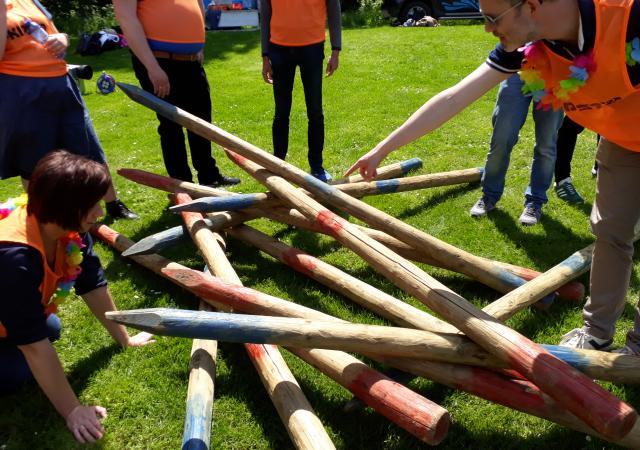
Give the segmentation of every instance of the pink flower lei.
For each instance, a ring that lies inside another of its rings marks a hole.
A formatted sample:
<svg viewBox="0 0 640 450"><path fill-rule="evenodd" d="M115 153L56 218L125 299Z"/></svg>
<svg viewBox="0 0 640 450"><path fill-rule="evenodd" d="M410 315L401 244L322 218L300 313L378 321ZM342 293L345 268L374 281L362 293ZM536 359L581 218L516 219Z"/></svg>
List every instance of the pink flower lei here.
<svg viewBox="0 0 640 450"><path fill-rule="evenodd" d="M549 86L542 76L541 71L548 64L541 42L534 42L522 48L525 58L522 64L522 70L518 73L524 84L522 91L524 95L531 96L535 102L538 102L538 108L546 110L552 108L556 110L561 108L564 102L568 102L570 95L575 93L586 84L590 74L597 68L591 52L575 56L569 68L569 77L560 81L554 86Z"/></svg>
<svg viewBox="0 0 640 450"><path fill-rule="evenodd" d="M57 306L67 299L69 295L73 292L75 281L82 270L80 266L83 260L83 256L81 250L85 247L78 232L71 232L59 239L65 250L66 272L64 276L59 282L56 290L45 306L45 310L47 314L57 311ZM14 210L19 207L27 204L28 198L26 194L23 194L16 198L12 198L3 203L0 203L0 220L4 219Z"/></svg>

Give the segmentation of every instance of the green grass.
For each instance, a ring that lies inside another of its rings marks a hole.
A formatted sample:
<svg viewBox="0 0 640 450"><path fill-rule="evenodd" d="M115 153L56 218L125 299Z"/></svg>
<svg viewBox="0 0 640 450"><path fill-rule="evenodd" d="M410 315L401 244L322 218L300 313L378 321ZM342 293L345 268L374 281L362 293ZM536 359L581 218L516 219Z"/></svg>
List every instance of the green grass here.
<svg viewBox="0 0 640 450"><path fill-rule="evenodd" d="M483 61L495 40L478 25L431 28L381 28L345 30L340 70L324 84L326 127L326 167L337 175L394 129L431 96L456 82ZM491 220L472 220L467 211L481 194L477 185L442 188L370 198L367 202L437 237L474 254L544 271L591 242L587 214L594 198L594 183L589 173L594 155L595 138L590 132L581 135L573 163L575 184L588 200L584 207L570 207L552 193L540 226L525 229L517 223L530 170L534 134L529 120L513 153L504 196ZM103 405L108 409L107 434L99 446L106 449L163 449L180 447L191 341L161 337L154 346L120 351L78 298L62 307L63 336L56 346L74 389L83 402ZM261 63L258 32L208 33L206 69L210 80L215 124L270 152L271 145L272 92L260 78ZM441 449L472 448L612 448L609 444L419 378L410 387L448 409L454 422ZM238 449L293 448L242 346L220 343L211 448ZM350 393L284 350L284 356L338 449L422 449L419 441L369 409L349 416L341 411ZM85 98L112 168L133 167L164 174L154 115L119 92L105 97L92 90ZM440 129L389 156L388 163L421 156L424 173L483 166L491 130L490 117L495 98L494 90ZM229 239L228 256L245 285L360 323L387 323L248 246ZM0 399L0 449L79 448L38 387L28 387L15 395ZM99 244L98 249L119 309L160 306L195 309L197 299ZM256 226L411 303L419 305L351 253L328 238L259 219ZM121 198L144 218L135 222L120 221L110 225L135 240L181 222L178 217L166 212L166 194L114 177ZM581 323L580 305L557 302L548 313L531 310L520 312L508 324L539 343L557 343L561 335ZM301 87L297 79L291 126L289 161L306 169L306 117ZM480 307L500 297L497 293L463 276L425 266L429 273ZM126 50L72 61L92 64L97 73L104 69L121 81L136 84ZM632 323L632 304L638 296L638 265L634 267L628 307L620 323L615 343L621 344ZM167 257L199 270L204 265L192 243L164 252ZM236 192L264 191L215 149L222 172L244 178ZM637 406L639 391L631 386L604 384L622 398ZM20 193L18 180L0 181L0 198Z"/></svg>

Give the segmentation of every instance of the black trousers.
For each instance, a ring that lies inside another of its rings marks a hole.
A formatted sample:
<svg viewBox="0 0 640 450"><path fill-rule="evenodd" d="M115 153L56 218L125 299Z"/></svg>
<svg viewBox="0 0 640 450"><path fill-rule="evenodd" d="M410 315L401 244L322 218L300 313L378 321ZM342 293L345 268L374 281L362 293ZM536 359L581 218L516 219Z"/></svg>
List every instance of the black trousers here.
<svg viewBox="0 0 640 450"><path fill-rule="evenodd" d="M557 153L555 167L555 182L557 183L565 179L571 175L571 163L576 145L578 136L584 129L584 127L576 123L567 116L565 116L562 124L558 131L557 140ZM594 163L594 167L597 167L597 163ZM598 142L600 137L598 134Z"/></svg>
<svg viewBox="0 0 640 450"><path fill-rule="evenodd" d="M269 48L269 56L273 73L273 86L275 105L275 111L272 129L274 155L284 160L288 151L289 120L292 102L292 94L294 83L296 67L299 66L304 93L308 120L308 162L312 171L318 171L323 167L324 127L324 118L322 106L322 86L324 51L324 43L315 44L299 47L282 46L270 43Z"/></svg>
<svg viewBox="0 0 640 450"><path fill-rule="evenodd" d="M159 65L167 74L170 84L170 93L164 100L206 121L211 123L211 103L209 85L204 69L199 62L180 61L158 58ZM164 117L157 115L159 122L158 130L165 167L170 177L185 181L192 182L192 174L188 163L186 145L182 126ZM187 130L187 136L191 154L191 159L200 184L210 184L219 179L221 175L211 154L211 142ZM135 55L131 55L134 72L141 86L144 90L153 94L153 86L148 77L147 70Z"/></svg>

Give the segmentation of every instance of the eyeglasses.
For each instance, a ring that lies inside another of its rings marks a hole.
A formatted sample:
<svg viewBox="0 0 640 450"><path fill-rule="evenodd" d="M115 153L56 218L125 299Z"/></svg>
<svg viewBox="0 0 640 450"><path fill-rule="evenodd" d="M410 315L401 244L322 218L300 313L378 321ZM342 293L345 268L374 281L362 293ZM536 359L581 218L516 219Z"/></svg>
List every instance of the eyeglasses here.
<svg viewBox="0 0 640 450"><path fill-rule="evenodd" d="M487 15L482 12L481 13L485 21L485 23L490 24L494 26L497 26L501 18L502 18L510 11L520 6L524 3L524 0L522 0L512 6L500 14L498 16L494 17Z"/></svg>

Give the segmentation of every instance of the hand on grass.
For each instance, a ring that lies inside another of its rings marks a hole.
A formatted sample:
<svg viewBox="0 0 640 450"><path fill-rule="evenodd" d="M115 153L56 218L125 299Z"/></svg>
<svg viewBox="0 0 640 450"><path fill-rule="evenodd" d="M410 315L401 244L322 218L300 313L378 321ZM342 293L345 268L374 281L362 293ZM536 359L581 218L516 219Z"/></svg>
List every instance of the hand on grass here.
<svg viewBox="0 0 640 450"><path fill-rule="evenodd" d="M140 347L157 342L153 339L153 335L147 332L141 332L136 335L132 337L130 337L127 343L127 347Z"/></svg>
<svg viewBox="0 0 640 450"><path fill-rule="evenodd" d="M66 424L76 440L81 443L92 443L102 438L104 434L104 429L100 421L107 416L107 410L100 406L85 406L81 405L74 408L69 414L66 419Z"/></svg>

